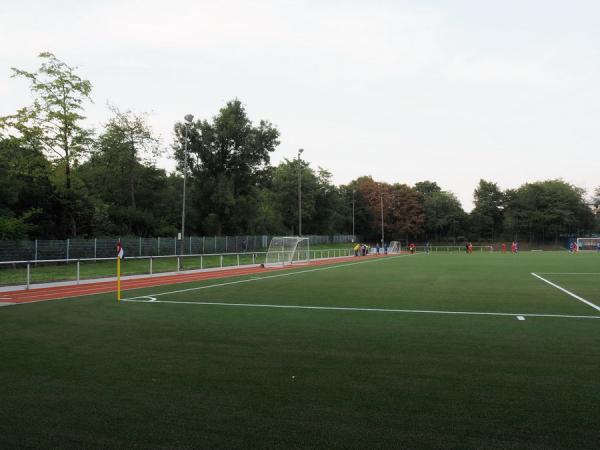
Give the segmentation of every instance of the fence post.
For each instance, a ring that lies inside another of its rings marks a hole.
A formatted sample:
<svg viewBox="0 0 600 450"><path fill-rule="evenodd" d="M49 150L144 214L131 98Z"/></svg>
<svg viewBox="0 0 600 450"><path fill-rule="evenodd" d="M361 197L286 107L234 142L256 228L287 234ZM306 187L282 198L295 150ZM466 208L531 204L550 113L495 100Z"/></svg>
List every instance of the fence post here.
<svg viewBox="0 0 600 450"><path fill-rule="evenodd" d="M142 256L142 238L140 235L139 240L139 255L137 256Z"/></svg>
<svg viewBox="0 0 600 450"><path fill-rule="evenodd" d="M191 256L192 252L192 236L190 236L189 239L189 253Z"/></svg>
<svg viewBox="0 0 600 450"><path fill-rule="evenodd" d="M217 236L215 236L214 239L214 253L217 253Z"/></svg>
<svg viewBox="0 0 600 450"><path fill-rule="evenodd" d="M173 254L176 255L177 255L178 251L177 253L177 237L174 237L174 250Z"/></svg>
<svg viewBox="0 0 600 450"><path fill-rule="evenodd" d="M225 253L228 253L228 236L225 236Z"/></svg>
<svg viewBox="0 0 600 450"><path fill-rule="evenodd" d="M154 257L150 256L149 266L150 270L149 271L151 276L153 273L153 258Z"/></svg>
<svg viewBox="0 0 600 450"><path fill-rule="evenodd" d="M66 258L68 262L69 259L69 251L70 243L70 239L67 239L66 242Z"/></svg>
<svg viewBox="0 0 600 450"><path fill-rule="evenodd" d="M253 253L252 256L252 264L255 264L255 253Z"/></svg>
<svg viewBox="0 0 600 450"><path fill-rule="evenodd" d="M96 260L97 256L97 238L94 238L94 260Z"/></svg>
<svg viewBox="0 0 600 450"><path fill-rule="evenodd" d="M205 236L203 236L202 239L202 253L205 253Z"/></svg>
<svg viewBox="0 0 600 450"><path fill-rule="evenodd" d="M77 283L75 284L79 284L80 282L80 261L78 258L77 263Z"/></svg>
<svg viewBox="0 0 600 450"><path fill-rule="evenodd" d="M29 290L30 286L30 263L28 260L26 268L26 289Z"/></svg>
<svg viewBox="0 0 600 450"><path fill-rule="evenodd" d="M240 257L238 253L237 256L237 266L240 266Z"/></svg>
<svg viewBox="0 0 600 450"><path fill-rule="evenodd" d="M177 257L177 272L181 271L180 270L180 259L181 258Z"/></svg>
<svg viewBox="0 0 600 450"><path fill-rule="evenodd" d="M161 255L160 254L160 237L158 237L157 240L157 256Z"/></svg>
<svg viewBox="0 0 600 450"><path fill-rule="evenodd" d="M200 268L202 271L203 267L203 255L201 255L200 258Z"/></svg>
<svg viewBox="0 0 600 450"><path fill-rule="evenodd" d="M223 265L223 255L220 255L220 266L222 269Z"/></svg>
<svg viewBox="0 0 600 450"><path fill-rule="evenodd" d="M37 262L38 256L37 258L38 252L38 241L36 238L35 243L35 258L34 258Z"/></svg>

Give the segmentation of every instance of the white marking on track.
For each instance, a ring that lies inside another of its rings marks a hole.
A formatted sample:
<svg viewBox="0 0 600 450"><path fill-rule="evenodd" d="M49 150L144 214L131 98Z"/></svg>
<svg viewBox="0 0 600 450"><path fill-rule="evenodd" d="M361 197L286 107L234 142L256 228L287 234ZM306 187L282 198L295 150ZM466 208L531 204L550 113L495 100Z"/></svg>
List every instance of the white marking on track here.
<svg viewBox="0 0 600 450"><path fill-rule="evenodd" d="M577 295L558 285L544 278L537 274L532 272L531 275L558 289L563 292L576 299L599 311L600 311L600 307L589 301Z"/></svg>
<svg viewBox="0 0 600 450"><path fill-rule="evenodd" d="M502 316L508 316L513 317L517 316L524 317L572 318L581 319L600 319L600 315L572 315L550 314L522 313L481 312L467 311L422 310L398 309L374 308L348 307L307 306L295 305L257 304L217 302L170 301L168 300L157 300L153 301L137 299L124 299L124 302L177 304L204 306L246 307L253 308L297 309L306 310L352 311L357 312L407 313L422 314L461 315Z"/></svg>
<svg viewBox="0 0 600 450"><path fill-rule="evenodd" d="M526 320L524 319L526 318L521 315L518 315L517 318L518 320L522 321Z"/></svg>

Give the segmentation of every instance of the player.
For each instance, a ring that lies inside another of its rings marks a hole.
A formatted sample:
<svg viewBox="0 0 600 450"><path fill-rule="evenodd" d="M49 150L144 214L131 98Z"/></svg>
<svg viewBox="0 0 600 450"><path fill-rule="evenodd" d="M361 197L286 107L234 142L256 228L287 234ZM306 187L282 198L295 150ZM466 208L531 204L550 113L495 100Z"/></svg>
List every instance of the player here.
<svg viewBox="0 0 600 450"><path fill-rule="evenodd" d="M429 241L426 241L424 249L425 249L425 253L428 254L429 254L430 250L430 245Z"/></svg>
<svg viewBox="0 0 600 450"><path fill-rule="evenodd" d="M506 253L507 249L506 243L502 243L501 248L502 253Z"/></svg>

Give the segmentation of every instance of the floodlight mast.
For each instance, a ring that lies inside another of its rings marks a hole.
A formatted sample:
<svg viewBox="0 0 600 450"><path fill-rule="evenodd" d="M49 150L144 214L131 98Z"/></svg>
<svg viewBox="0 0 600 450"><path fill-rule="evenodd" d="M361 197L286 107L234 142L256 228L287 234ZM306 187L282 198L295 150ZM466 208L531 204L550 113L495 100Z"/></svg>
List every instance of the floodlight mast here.
<svg viewBox="0 0 600 450"><path fill-rule="evenodd" d="M302 207L301 184L301 173L302 169L300 157L304 150L304 149L300 148L297 155L298 169L298 212L299 210L298 217L299 221L298 228L298 236L302 236Z"/></svg>
<svg viewBox="0 0 600 450"><path fill-rule="evenodd" d="M355 189L353 189L352 192L352 242L354 242L355 238Z"/></svg>
<svg viewBox="0 0 600 450"><path fill-rule="evenodd" d="M184 116L185 124L184 123L185 129L184 152L183 177L183 190L182 213L181 238L181 253L183 256L184 250L185 223L186 196L186 188L187 168L188 146L188 134L189 126L192 122L194 117L191 113Z"/></svg>
<svg viewBox="0 0 600 450"><path fill-rule="evenodd" d="M383 194L384 193L380 192L380 196L381 216L381 230L382 240L381 238L382 246L386 245L385 244L384 225L383 203Z"/></svg>

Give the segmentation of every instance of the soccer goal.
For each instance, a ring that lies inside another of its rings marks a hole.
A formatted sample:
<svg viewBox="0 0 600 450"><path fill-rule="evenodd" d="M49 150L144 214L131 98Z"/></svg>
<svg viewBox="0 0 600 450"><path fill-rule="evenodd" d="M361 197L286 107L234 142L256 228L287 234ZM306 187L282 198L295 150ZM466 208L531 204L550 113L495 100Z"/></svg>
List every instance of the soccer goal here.
<svg viewBox="0 0 600 450"><path fill-rule="evenodd" d="M399 241L391 241L389 247L389 253L398 253L398 255L401 251L401 245Z"/></svg>
<svg viewBox="0 0 600 450"><path fill-rule="evenodd" d="M600 237L590 237L586 238L577 238L577 244L578 250L582 251L587 250L592 250L596 251L600 250Z"/></svg>
<svg viewBox="0 0 600 450"><path fill-rule="evenodd" d="M265 263L265 267L290 264L307 264L310 260L310 249L309 238L305 237L291 236L285 236L281 237L273 237L271 241L266 256Z"/></svg>

